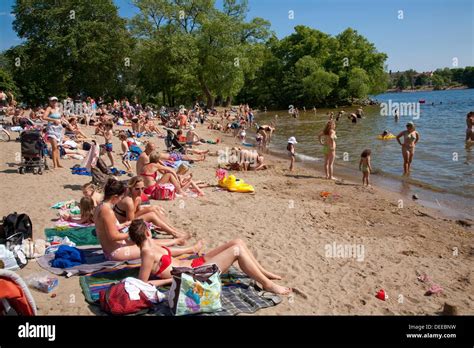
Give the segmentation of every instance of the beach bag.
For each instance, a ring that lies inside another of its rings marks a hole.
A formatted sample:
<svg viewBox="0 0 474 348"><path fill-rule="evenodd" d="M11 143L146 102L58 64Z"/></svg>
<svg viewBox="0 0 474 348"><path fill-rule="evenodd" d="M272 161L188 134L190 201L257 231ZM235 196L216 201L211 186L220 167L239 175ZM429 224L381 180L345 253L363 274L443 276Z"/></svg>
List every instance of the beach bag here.
<svg viewBox="0 0 474 348"><path fill-rule="evenodd" d="M0 244L5 244L9 249L16 245L22 245L24 240L32 237L32 223L30 217L26 214L19 214L15 213L10 214L3 218L2 227L0 230Z"/></svg>
<svg viewBox="0 0 474 348"><path fill-rule="evenodd" d="M166 183L168 184L157 184L154 191L153 192L153 197L151 197L155 200L173 200L175 197L175 188L173 184L172 184Z"/></svg>
<svg viewBox="0 0 474 348"><path fill-rule="evenodd" d="M179 316L200 313L209 313L218 311L222 309L221 299L220 299L222 287L220 276L220 270L216 264L200 266L196 268L182 267L174 267L171 272L173 279L171 287L168 296L169 306L172 314Z"/></svg>
<svg viewBox="0 0 474 348"><path fill-rule="evenodd" d="M114 315L138 315L147 313L153 304L146 296L143 292L140 291L140 300L131 300L125 288L125 284L121 282L111 285L108 289L100 291L99 296L100 307L106 313Z"/></svg>

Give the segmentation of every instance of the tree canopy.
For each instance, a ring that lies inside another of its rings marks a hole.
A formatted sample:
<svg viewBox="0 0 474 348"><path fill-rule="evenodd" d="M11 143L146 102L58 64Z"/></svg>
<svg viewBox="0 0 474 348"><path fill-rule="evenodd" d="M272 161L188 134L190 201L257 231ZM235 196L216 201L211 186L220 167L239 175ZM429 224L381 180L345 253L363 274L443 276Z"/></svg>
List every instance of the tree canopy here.
<svg viewBox="0 0 474 348"><path fill-rule="evenodd" d="M428 84L439 88L459 83L474 87L474 68L456 69L440 69L434 72L433 77L420 74L413 70L389 75L384 69L386 54L379 52L374 45L351 27L334 36L306 26L296 26L293 33L279 40L271 30L270 23L262 18L248 18L248 0L223 0L217 4L214 0L130 0L138 11L134 17L126 19L119 16L117 7L112 0L17 0L12 9L15 18L13 28L24 42L0 54L0 87L18 94L17 99L33 104L44 103L48 96L55 95L59 97L82 95L101 96L105 98L135 97L141 101L175 106L205 99L208 106L229 105L232 101L277 108L292 106L325 106L348 104L372 94L382 93L390 86L413 88Z"/></svg>

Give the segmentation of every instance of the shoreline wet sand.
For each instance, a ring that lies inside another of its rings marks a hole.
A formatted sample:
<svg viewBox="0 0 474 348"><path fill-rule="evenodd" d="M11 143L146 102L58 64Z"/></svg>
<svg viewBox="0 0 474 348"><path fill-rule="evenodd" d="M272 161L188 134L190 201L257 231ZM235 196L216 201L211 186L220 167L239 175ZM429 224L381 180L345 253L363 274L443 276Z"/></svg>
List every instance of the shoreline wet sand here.
<svg viewBox="0 0 474 348"><path fill-rule="evenodd" d="M361 186L359 180L344 180L343 184L325 180L322 172L297 165L297 172L288 172L288 160L266 155L271 170L255 172L234 172L236 176L255 187L256 194L234 193L205 189L206 196L201 198L183 198L172 201L151 201L164 208L173 224L193 234L193 240L204 238L208 249L234 238L242 238L265 267L283 276L283 280L277 283L296 288L295 294L274 307L259 311L256 315L411 315L438 315L445 302L456 306L462 315L474 315L474 268L472 236L474 226L462 226L454 220L439 215L435 210L421 206L416 202L406 198L402 209L397 206L399 195L376 185L372 190ZM56 211L49 208L57 201L81 198L81 185L90 181L90 177L71 175L69 168L81 161L63 160L64 169L46 172L43 176L17 174L14 160L21 144L13 141L3 144L0 177L4 198L0 211L2 216L15 211L29 214L33 222L34 238L44 238L44 228L54 226ZM86 303L79 285L79 277L60 278L55 297L32 290L40 315L91 315L100 313ZM216 185L217 157L209 156L205 161L194 164L192 171L195 178ZM230 136L198 126L197 131L202 138L214 140L221 137L222 143L215 145L206 144L199 147L213 151L236 145L235 140ZM365 252L358 258L331 254L332 246L358 246ZM416 279L419 273L425 273L445 290L440 295L425 296L429 286ZM32 259L27 267L17 272L23 277L43 270ZM374 294L383 288L390 297L387 301L378 300ZM119 164L119 141L114 136L115 159ZM161 151L165 148L163 139L151 138ZM324 190L333 194L326 199L320 195ZM94 129L90 127L85 131L90 135Z"/></svg>

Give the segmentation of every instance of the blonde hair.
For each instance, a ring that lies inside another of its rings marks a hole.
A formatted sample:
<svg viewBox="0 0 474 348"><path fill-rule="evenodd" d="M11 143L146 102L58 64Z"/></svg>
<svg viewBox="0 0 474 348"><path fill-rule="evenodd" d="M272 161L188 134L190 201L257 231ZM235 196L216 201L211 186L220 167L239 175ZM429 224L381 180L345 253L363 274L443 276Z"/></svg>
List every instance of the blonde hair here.
<svg viewBox="0 0 474 348"><path fill-rule="evenodd" d="M94 192L98 191L97 190L96 186L93 183L89 182L91 183L87 183L82 186L82 190L85 191L83 190L87 190L91 189Z"/></svg>
<svg viewBox="0 0 474 348"><path fill-rule="evenodd" d="M136 177L132 177L128 182L128 188L132 188L137 184L144 181L143 177L139 176L134 176Z"/></svg>
<svg viewBox="0 0 474 348"><path fill-rule="evenodd" d="M179 175L184 175L189 171L189 167L187 165L183 164L181 164L178 168L176 173Z"/></svg>
<svg viewBox="0 0 474 348"><path fill-rule="evenodd" d="M332 120L331 120L327 122L325 128L323 130L323 134L325 135L329 135L330 133L330 131L333 125L335 125L335 122Z"/></svg>
<svg viewBox="0 0 474 348"><path fill-rule="evenodd" d="M160 159L160 154L158 152L154 151L150 154L150 157L149 155L150 163L158 163L158 162Z"/></svg>

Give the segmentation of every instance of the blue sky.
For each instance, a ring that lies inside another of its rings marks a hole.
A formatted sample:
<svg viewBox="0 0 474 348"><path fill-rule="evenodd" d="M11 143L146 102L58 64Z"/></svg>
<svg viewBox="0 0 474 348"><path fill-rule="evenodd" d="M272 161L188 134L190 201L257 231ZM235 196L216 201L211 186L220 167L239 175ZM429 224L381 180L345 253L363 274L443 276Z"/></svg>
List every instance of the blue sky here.
<svg viewBox="0 0 474 348"><path fill-rule="evenodd" d="M419 71L433 70L440 67L453 67L453 61L456 57L459 67L474 66L474 1L470 0L249 0L250 9L248 17L261 17L270 21L274 32L281 38L292 33L295 25L306 25L335 36L348 27L352 27L375 44L378 50L388 54L387 67L394 71L412 68ZM13 17L9 14L14 0L0 0L0 51L8 48L21 42L12 28ZM130 0L114 0L122 17L131 17L137 11ZM294 19L289 19L289 11L293 11ZM400 15L399 11L403 11L403 19L399 19Z"/></svg>

